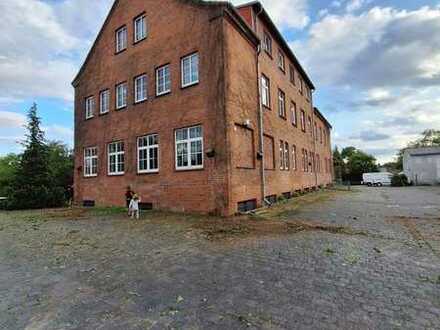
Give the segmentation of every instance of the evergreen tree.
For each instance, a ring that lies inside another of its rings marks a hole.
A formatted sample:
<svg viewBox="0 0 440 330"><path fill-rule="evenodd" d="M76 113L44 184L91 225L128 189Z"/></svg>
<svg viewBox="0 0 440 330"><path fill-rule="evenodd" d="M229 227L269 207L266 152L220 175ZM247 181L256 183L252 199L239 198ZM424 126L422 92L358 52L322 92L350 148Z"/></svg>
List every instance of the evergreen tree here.
<svg viewBox="0 0 440 330"><path fill-rule="evenodd" d="M57 187L56 183L52 178L49 163L49 149L45 141L44 132L40 129L41 121L37 114L37 106L35 103L28 112L28 119L26 139L23 143L25 149L22 155L16 171L15 177L8 190L8 207L12 209L30 209L60 206L64 203L64 192L61 187Z"/></svg>

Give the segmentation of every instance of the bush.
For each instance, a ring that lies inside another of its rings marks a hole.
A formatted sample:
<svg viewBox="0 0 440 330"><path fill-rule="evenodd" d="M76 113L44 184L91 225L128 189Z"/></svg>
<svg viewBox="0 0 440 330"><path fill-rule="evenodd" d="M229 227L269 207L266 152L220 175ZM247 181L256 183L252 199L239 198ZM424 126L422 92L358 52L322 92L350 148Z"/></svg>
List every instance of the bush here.
<svg viewBox="0 0 440 330"><path fill-rule="evenodd" d="M394 187L400 187L407 186L409 185L409 181L406 175L404 174L396 174L392 177L391 184Z"/></svg>
<svg viewBox="0 0 440 330"><path fill-rule="evenodd" d="M13 210L34 209L58 207L65 206L66 202L64 189L61 187L51 187L41 186L37 187L29 186L24 186L19 189L11 190L8 195L8 199L6 205L8 209Z"/></svg>

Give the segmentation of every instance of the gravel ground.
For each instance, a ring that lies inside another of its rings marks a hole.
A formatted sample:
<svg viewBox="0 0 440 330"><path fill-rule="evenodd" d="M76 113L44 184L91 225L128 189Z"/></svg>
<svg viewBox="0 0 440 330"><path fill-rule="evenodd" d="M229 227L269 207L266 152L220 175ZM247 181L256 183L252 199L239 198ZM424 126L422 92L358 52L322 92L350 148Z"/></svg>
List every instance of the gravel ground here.
<svg viewBox="0 0 440 330"><path fill-rule="evenodd" d="M143 214L141 221L131 221L119 210L65 210L0 213L0 329L332 329L440 329L440 188L356 188L354 192L322 192L295 199L249 218L221 219L153 212Z"/></svg>

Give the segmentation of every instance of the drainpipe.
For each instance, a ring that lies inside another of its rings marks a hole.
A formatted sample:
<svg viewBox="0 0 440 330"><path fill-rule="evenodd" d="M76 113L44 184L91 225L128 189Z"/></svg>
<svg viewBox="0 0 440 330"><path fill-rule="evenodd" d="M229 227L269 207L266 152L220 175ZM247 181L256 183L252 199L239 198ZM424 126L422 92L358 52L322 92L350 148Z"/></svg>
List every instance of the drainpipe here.
<svg viewBox="0 0 440 330"><path fill-rule="evenodd" d="M261 52L261 42L258 46L256 54L257 83L258 93L257 92L259 105L258 118L259 122L258 124L260 144L259 156L261 159L260 173L261 179L261 199L264 205L272 205L266 198L266 181L264 159L264 119L263 106L261 96L261 87L260 66L260 62L259 60ZM254 23L255 32L258 36L258 16L262 13L263 9L262 6L257 14L256 12Z"/></svg>

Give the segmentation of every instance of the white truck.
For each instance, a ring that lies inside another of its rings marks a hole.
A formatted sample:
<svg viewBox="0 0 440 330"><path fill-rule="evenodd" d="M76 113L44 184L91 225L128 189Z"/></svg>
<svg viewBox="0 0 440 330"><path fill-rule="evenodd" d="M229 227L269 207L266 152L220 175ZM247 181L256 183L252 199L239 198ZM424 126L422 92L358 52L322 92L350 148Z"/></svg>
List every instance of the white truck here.
<svg viewBox="0 0 440 330"><path fill-rule="evenodd" d="M393 174L388 172L379 172L375 173L364 173L363 176L363 180L362 184L369 186L390 186L392 181Z"/></svg>

